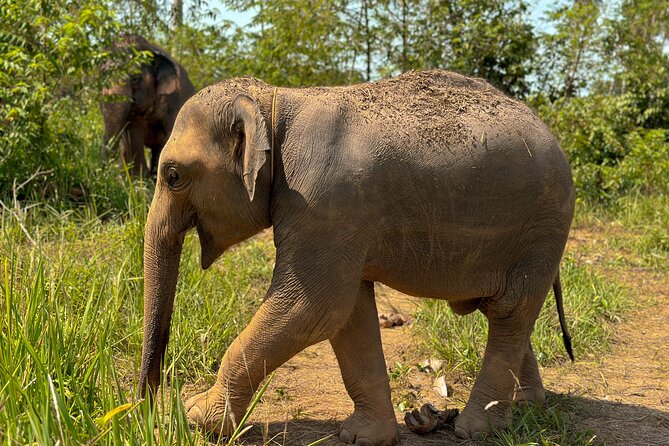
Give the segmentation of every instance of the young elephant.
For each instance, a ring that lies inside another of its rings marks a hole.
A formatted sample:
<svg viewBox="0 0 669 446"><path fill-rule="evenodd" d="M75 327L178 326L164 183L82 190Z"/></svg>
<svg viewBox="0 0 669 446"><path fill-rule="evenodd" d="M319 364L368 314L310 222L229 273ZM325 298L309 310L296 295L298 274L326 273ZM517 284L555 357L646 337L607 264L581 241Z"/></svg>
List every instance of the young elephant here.
<svg viewBox="0 0 669 446"><path fill-rule="evenodd" d="M140 72L132 75L128 80L103 90L103 96L108 97L101 104L104 127L104 142L111 150L120 144L120 153L121 163L129 165L133 176L146 175L155 173L160 152L167 141L179 110L185 101L194 94L195 90L184 68L174 60L162 49L137 35L128 35L116 46L123 51L131 47L138 51L150 51L154 56L150 63L142 66ZM151 149L150 165L147 167L144 151L145 146ZM111 96L126 97L125 101L111 100Z"/></svg>
<svg viewBox="0 0 669 446"><path fill-rule="evenodd" d="M448 300L459 314L482 310L489 322L489 335L482 368L454 431L459 437L476 437L508 422L512 400L541 401L545 396L529 335L552 283L559 285L558 271L573 214L575 192L566 158L549 130L527 106L502 94L485 82L444 71L413 72L370 84L330 88L278 89L253 78L227 80L201 91L184 105L160 160L157 184L146 227L145 250L145 315L140 391L153 391L159 385L161 366L168 338L180 255L185 232L195 226L200 238L202 268L208 268L226 249L272 225L277 253L273 277L266 298L252 320L226 352L214 386L186 403L189 418L208 430L228 435L245 412L251 395L265 376L306 347L327 338L334 349L347 390L355 404L354 413L341 425L341 440L360 445L390 445L399 441L374 301L374 282L381 282L410 295Z"/></svg>

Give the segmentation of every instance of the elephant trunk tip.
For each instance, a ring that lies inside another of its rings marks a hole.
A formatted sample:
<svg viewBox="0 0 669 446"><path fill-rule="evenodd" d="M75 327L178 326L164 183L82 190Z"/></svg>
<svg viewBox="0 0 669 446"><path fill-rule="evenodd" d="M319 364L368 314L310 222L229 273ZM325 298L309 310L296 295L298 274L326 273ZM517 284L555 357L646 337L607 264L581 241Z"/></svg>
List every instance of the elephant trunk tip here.
<svg viewBox="0 0 669 446"><path fill-rule="evenodd" d="M139 387L137 394L137 397L139 400L144 399L151 401L150 402L154 400L155 395L159 386L159 381L152 379L146 375L142 374L140 378Z"/></svg>

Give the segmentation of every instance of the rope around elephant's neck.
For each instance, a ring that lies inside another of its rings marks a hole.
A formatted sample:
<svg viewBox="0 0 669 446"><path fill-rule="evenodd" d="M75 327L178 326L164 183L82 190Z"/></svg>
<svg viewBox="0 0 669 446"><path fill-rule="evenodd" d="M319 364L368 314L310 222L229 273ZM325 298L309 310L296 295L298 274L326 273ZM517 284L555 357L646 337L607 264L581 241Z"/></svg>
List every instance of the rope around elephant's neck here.
<svg viewBox="0 0 669 446"><path fill-rule="evenodd" d="M277 93L278 87L275 87L273 91L271 110L271 141L270 164L270 184L273 184L274 160L275 140L276 111Z"/></svg>

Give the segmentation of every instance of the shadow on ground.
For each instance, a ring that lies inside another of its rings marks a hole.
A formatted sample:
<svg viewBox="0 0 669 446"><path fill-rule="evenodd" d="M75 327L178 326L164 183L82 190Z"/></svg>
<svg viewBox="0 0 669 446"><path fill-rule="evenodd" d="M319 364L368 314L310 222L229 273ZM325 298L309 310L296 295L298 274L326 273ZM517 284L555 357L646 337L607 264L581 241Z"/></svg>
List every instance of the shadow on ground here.
<svg viewBox="0 0 669 446"><path fill-rule="evenodd" d="M572 396L553 395L553 398L561 398L565 401L560 403L560 408L564 411L568 405L572 405L577 429L592 432L596 437L595 442L599 441L607 445L654 446L669 446L669 412L649 408L644 406Z"/></svg>
<svg viewBox="0 0 669 446"><path fill-rule="evenodd" d="M591 444L595 445L664 446L669 445L669 413L641 406L586 398L570 395L558 395L549 393L546 407L556 414L548 416L556 419L555 424L549 423L545 426L534 425L518 420L524 417L522 412L517 415L514 424L516 435L506 437L520 438L524 442L538 441L541 445L543 440L550 439L552 443L572 446ZM319 444L326 446L339 445L337 432L341 421L332 420L298 419L282 423L256 424L243 439L242 443L249 446L267 444L271 445L304 446L322 440ZM400 428L400 445L457 445L506 444L499 438L490 441L476 442L459 440L451 431L444 430L421 436L408 431L402 422ZM532 429L547 431L533 438ZM574 443L576 437L583 440Z"/></svg>

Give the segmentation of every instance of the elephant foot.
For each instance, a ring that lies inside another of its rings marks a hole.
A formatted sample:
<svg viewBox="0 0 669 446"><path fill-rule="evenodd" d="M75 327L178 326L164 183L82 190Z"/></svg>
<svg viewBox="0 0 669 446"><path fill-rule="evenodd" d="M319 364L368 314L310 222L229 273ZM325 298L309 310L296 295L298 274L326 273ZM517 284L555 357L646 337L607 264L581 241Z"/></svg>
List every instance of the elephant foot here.
<svg viewBox="0 0 669 446"><path fill-rule="evenodd" d="M222 395L213 388L189 398L185 405L188 421L209 433L213 433L224 437L231 435L234 431L236 426L234 413L226 409L226 401L223 395Z"/></svg>
<svg viewBox="0 0 669 446"><path fill-rule="evenodd" d="M340 438L342 442L359 446L391 446L397 444L399 440L399 434L397 422L394 417L386 419L379 419L372 416L366 416L356 411L344 421L340 430Z"/></svg>
<svg viewBox="0 0 669 446"><path fill-rule="evenodd" d="M542 403L546 400L546 395L545 391L543 387L529 386L522 386L516 390L514 396L514 400L518 405L523 406L527 406L538 405Z"/></svg>
<svg viewBox="0 0 669 446"><path fill-rule="evenodd" d="M475 409L471 407L472 403L471 400L467 405L462 414L456 418L454 432L458 438L479 440L486 436L493 429L503 429L508 427L511 417L510 409L509 405L501 402L491 406L487 410L483 407Z"/></svg>

